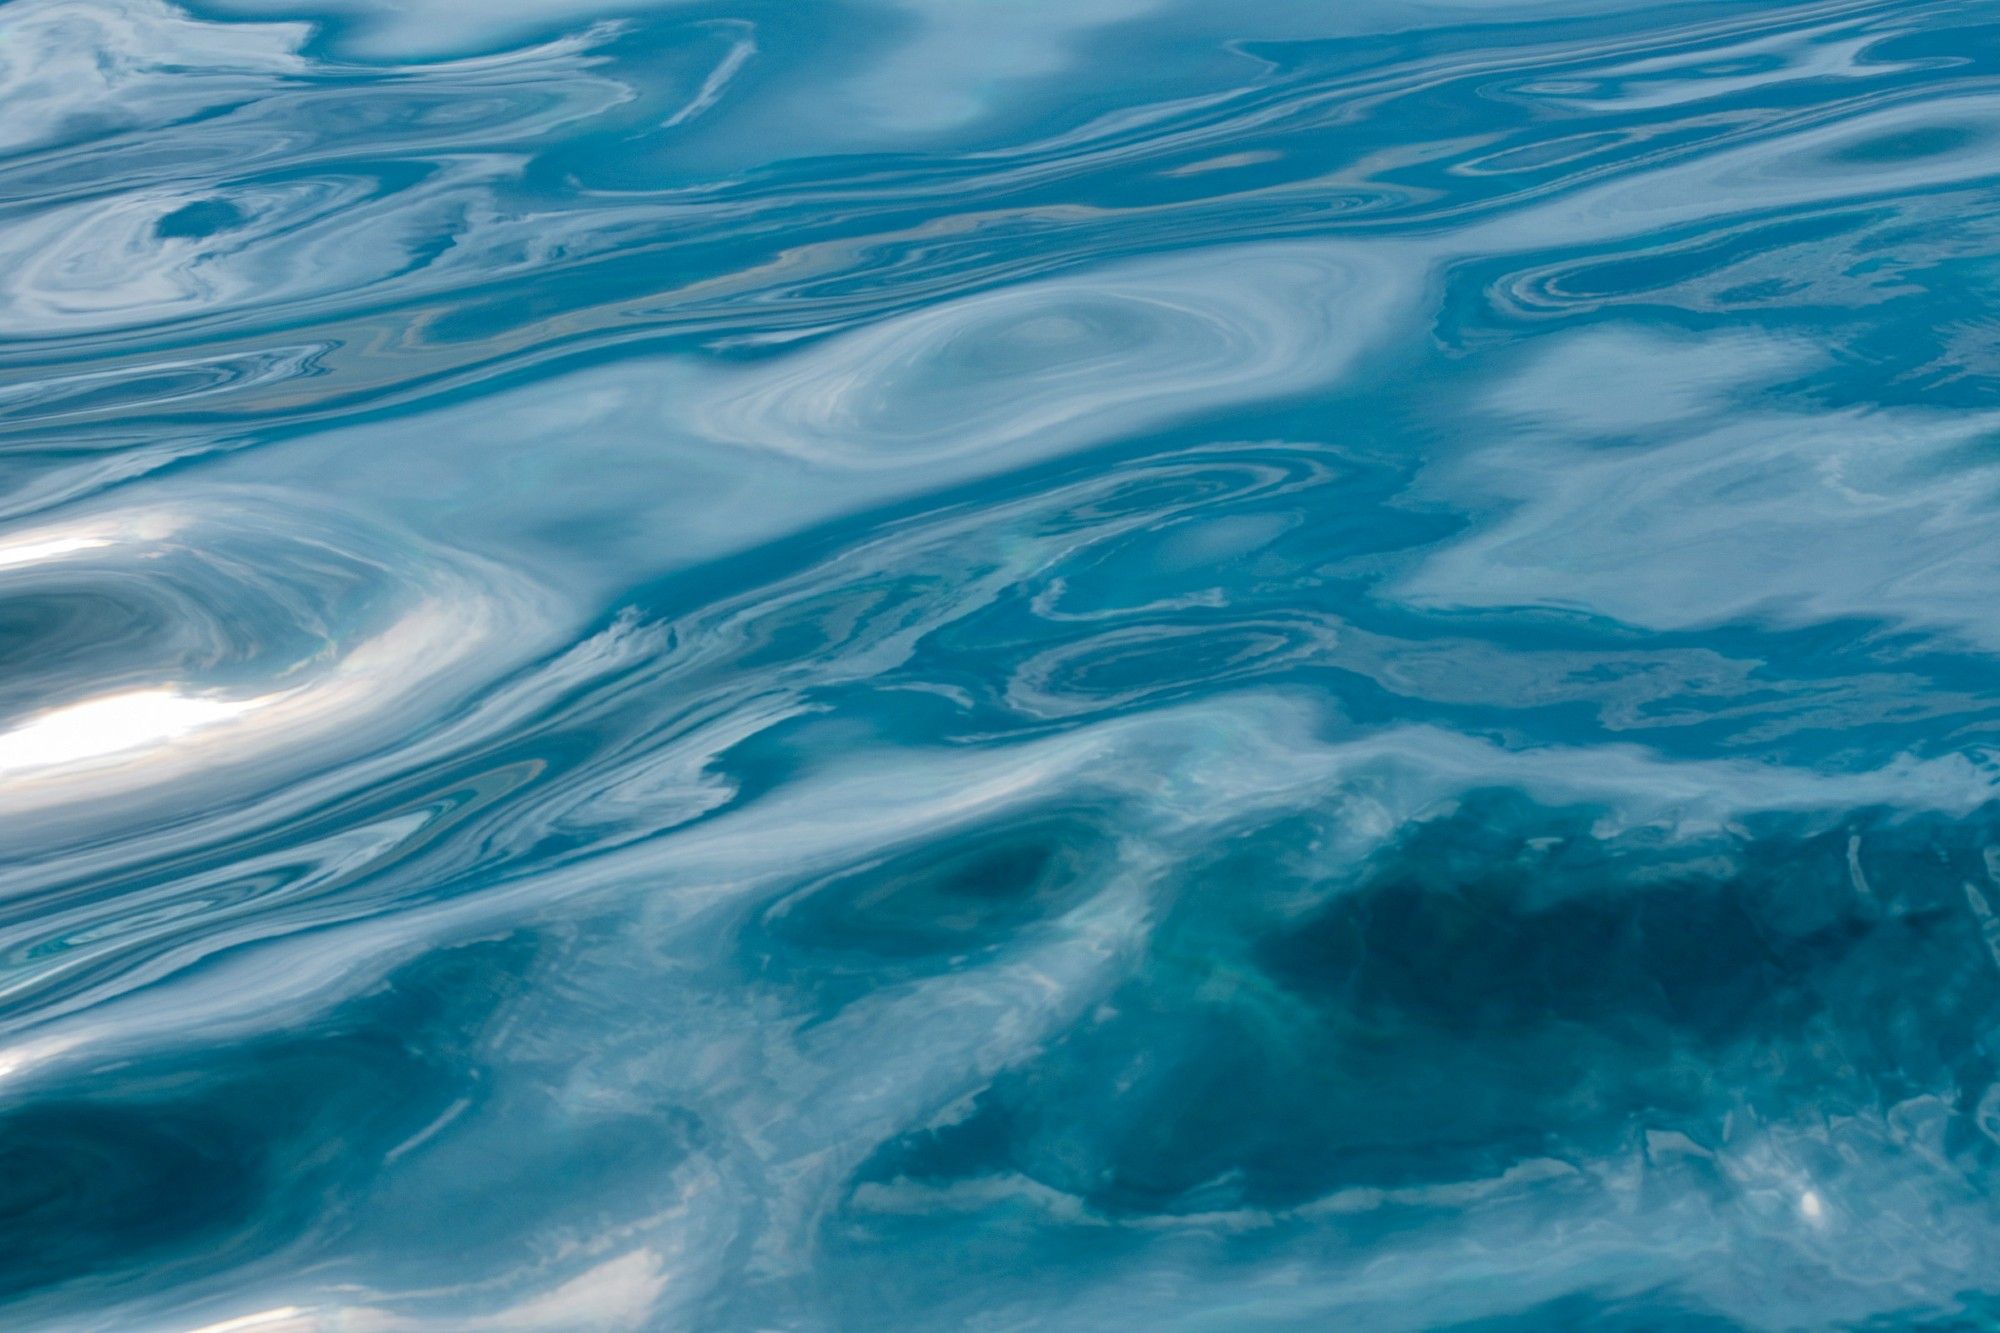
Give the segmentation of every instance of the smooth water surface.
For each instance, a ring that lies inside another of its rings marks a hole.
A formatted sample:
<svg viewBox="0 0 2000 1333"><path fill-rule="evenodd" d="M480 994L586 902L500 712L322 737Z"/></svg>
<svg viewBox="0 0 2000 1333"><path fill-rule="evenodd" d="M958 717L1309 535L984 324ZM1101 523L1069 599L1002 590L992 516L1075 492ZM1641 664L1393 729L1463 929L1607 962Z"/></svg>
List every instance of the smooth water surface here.
<svg viewBox="0 0 2000 1333"><path fill-rule="evenodd" d="M2000 1322L2000 10L1980 3L1546 0L0 0L0 1328L26 1330L1965 1329Z"/></svg>

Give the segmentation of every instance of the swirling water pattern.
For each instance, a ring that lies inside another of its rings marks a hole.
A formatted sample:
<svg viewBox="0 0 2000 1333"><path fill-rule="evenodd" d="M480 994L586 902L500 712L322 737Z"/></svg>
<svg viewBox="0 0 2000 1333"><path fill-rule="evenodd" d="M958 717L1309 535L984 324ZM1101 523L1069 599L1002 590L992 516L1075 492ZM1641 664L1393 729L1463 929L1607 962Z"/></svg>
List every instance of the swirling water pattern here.
<svg viewBox="0 0 2000 1333"><path fill-rule="evenodd" d="M0 1326L17 1330L1216 1329L1973 1329L2000 1320L2000 264L2000 19L1971 1L833 0L0 0Z"/></svg>

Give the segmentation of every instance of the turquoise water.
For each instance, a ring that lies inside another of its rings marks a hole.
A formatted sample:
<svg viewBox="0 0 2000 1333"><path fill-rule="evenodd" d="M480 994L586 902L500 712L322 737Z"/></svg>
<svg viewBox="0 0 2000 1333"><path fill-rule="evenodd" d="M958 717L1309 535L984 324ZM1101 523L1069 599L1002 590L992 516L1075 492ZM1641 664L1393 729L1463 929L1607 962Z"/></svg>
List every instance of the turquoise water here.
<svg viewBox="0 0 2000 1333"><path fill-rule="evenodd" d="M1969 3L1016 0L3 0L0 4L0 1328L26 1330L1958 1329L2000 1321L2000 10Z"/></svg>

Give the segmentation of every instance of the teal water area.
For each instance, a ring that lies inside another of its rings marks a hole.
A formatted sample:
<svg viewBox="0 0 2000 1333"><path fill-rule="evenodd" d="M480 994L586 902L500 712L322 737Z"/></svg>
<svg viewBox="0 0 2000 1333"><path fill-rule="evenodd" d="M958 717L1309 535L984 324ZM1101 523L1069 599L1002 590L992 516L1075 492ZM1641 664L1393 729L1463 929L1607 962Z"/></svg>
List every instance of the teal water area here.
<svg viewBox="0 0 2000 1333"><path fill-rule="evenodd" d="M315 1333L493 1330L1975 1330L2000 1310L2000 17L1980 3L1018 0L5 0L0 3L0 1328Z"/></svg>

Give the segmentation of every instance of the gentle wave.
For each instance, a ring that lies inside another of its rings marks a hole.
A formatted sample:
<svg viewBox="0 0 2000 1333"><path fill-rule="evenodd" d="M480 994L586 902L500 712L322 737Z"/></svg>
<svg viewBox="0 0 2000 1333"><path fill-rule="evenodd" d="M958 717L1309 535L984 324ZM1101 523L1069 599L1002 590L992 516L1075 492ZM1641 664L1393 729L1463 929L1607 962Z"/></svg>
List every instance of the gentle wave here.
<svg viewBox="0 0 2000 1333"><path fill-rule="evenodd" d="M2000 1145L2000 709L1993 285L2000 57L1981 11L1958 3L1266 2L879 0L777 11L650 0L14 0L0 5L0 1217L0 1325L49 1330L1225 1328L1969 1328L2000 1317L1990 1266Z"/></svg>

